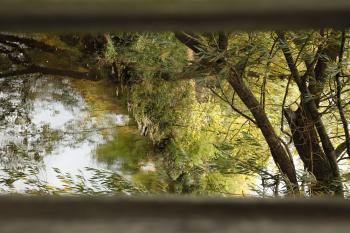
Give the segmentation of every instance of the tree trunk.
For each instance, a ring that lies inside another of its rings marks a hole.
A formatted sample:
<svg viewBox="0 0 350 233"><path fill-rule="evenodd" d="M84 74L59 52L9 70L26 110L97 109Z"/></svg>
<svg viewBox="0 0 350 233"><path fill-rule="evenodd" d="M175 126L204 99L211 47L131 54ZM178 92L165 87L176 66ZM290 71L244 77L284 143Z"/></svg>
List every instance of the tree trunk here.
<svg viewBox="0 0 350 233"><path fill-rule="evenodd" d="M333 191L337 196L343 197L343 187L341 182L339 169L336 158L336 150L333 146L331 139L326 128L323 123L321 114L318 112L322 92L330 75L327 69L332 62L335 62L339 52L338 32L332 31L330 36L327 40L326 46L319 46L318 51L319 55L315 55L315 66L305 60L307 71L301 76L298 69L297 64L293 57L284 32L277 31L282 51L284 55L294 81L297 85L301 95L300 108L294 112L290 110L283 111L288 121L293 134L293 138L295 146L306 168L315 175L317 181L315 186L311 187L314 192L321 192L326 194ZM324 37L324 32L322 31L319 33Z"/></svg>
<svg viewBox="0 0 350 233"><path fill-rule="evenodd" d="M292 134L293 141L297 151L306 169L315 176L317 182L316 182L310 186L312 194L328 193L332 191L336 192L337 190L336 186L332 183L338 178L334 176L333 169L320 145L315 126L314 122L309 118L301 106L295 111L288 109L284 110L284 114L287 120L291 130Z"/></svg>
<svg viewBox="0 0 350 233"><path fill-rule="evenodd" d="M282 173L290 191L295 194L299 194L299 188L295 169L293 163L284 148L280 140L270 122L264 110L251 91L246 85L241 75L238 75L234 68L231 68L227 78L229 83L237 94L253 115L255 120L265 139L270 149L273 158L276 164ZM196 53L200 53L201 49L203 46L194 34L186 33L175 33L176 38ZM219 35L219 52L222 52L227 49L228 43L228 36L222 32ZM216 68L224 62L220 58L213 67Z"/></svg>
<svg viewBox="0 0 350 233"><path fill-rule="evenodd" d="M285 180L290 184L290 188L294 193L298 193L298 184L295 169L292 162L281 143L279 138L276 134L274 129L271 124L265 112L251 91L246 85L241 77L236 74L233 70L229 75L228 80L230 84L235 91L243 102L248 108L253 115L259 128L261 131L270 149L273 158L275 162L279 168L286 179Z"/></svg>

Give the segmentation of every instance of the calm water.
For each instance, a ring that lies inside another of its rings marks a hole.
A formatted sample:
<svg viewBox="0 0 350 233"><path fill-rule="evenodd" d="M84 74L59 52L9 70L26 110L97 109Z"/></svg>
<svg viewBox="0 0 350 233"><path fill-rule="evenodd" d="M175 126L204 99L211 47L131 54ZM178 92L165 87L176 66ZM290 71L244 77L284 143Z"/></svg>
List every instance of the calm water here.
<svg viewBox="0 0 350 233"><path fill-rule="evenodd" d="M2 89L0 96L2 100L0 141L1 151L1 164L3 168L10 167L19 168L23 167L28 163L36 163L40 168L39 178L46 181L51 185L57 186L61 185L53 168L57 168L65 173L69 173L74 176L82 173L87 179L90 174L84 170L88 167L117 171L127 176L138 172L154 170L154 164L146 158L152 153L145 148L137 159L128 159L125 154L118 154L114 149L121 145L113 145L117 139L123 137L127 140L131 140L129 145L123 145L125 150L132 150L132 140L142 140L147 145L146 138L141 138L137 130L124 107L125 103L116 96L113 85L107 81L98 82L78 81L49 77L34 77L14 78L1 80ZM21 182L17 182L16 186L19 191L23 188Z"/></svg>

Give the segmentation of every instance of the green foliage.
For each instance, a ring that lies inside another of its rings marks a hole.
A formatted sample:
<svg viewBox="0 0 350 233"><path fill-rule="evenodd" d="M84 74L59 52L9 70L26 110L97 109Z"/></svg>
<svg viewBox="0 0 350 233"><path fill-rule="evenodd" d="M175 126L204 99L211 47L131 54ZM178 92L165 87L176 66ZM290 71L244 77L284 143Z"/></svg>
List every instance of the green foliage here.
<svg viewBox="0 0 350 233"><path fill-rule="evenodd" d="M206 167L215 161L217 149L215 145L224 141L232 147L230 151L236 153L254 150L257 154L265 150L255 137L260 134L256 132L249 133L238 130L227 129L228 124L240 124L239 117L233 113L230 109L223 105L206 90L202 89L203 93L199 97L197 88L202 88L203 83L191 80L175 81L189 62L187 59L188 51L174 39L173 34L148 34L138 34L127 46L115 44L114 50L120 55L123 63L133 64L134 73L130 78L135 81L131 84L130 99L133 115L141 131L147 129L146 133L156 146L161 148L161 153L163 157L166 172L171 180L182 183L181 187L187 186L192 188L180 188L180 190L190 190L195 193L223 193L224 191L214 187L211 181L208 177L212 177L214 166L209 171ZM227 177L220 175L224 183L233 178L231 172ZM241 137L238 141L235 134ZM110 53L111 49L106 52Z"/></svg>
<svg viewBox="0 0 350 233"><path fill-rule="evenodd" d="M274 128L276 133L284 143L294 158L300 157L293 144L288 124L282 114L283 109L295 110L303 104L320 98L319 111L332 141L335 145L344 141L344 131L338 122L339 116L336 95L337 85L333 79L341 72L342 103L347 118L349 113L348 92L348 48L345 52L343 63L339 64L337 54L325 55L325 51L335 49L339 43L339 33L330 29L325 29L320 32L311 30L305 31L286 32L286 41L280 41L274 32L237 32L228 34L228 46L226 50L219 49L219 33L198 33L195 39L201 43L198 54L191 54L188 49L176 39L173 33L115 33L109 35L103 56L93 57L87 60L96 61L113 66L113 70L120 86L116 91L117 95L122 90L133 117L139 128L140 134L121 129L113 131L115 137L108 137L107 132L102 133L107 142L96 147L96 159L105 162L111 167L117 163L121 166L118 173L87 168L92 177L87 180L83 174L73 177L69 174L55 170L64 187L53 187L37 178L38 169L32 168L25 163L21 170L3 170L4 175L0 181L8 190L13 190L15 181L25 180L28 193L73 194L101 194L172 193L207 195L233 195L245 192L250 183L256 192L262 196L277 196L287 191L287 184L281 184L283 178L270 156L270 149L260 131L263 126L259 125L249 109L237 95L227 80L231 71L236 71L253 94ZM115 97L113 86L98 89L98 85L76 80L75 87L80 88L83 97L93 110L89 116L95 118L97 123L102 119L106 109L115 107L110 100L111 96ZM40 140L51 142L41 145L48 153L53 150L56 141L62 139L62 134L44 125L40 130ZM310 189L317 184L316 176L309 171L302 173L302 162L297 163L298 179L305 187L305 195L311 195ZM14 142L6 144L7 152L25 160L30 157L25 146ZM314 89L303 94L291 77L290 65L295 65L304 85ZM52 93L52 99L64 101L73 106L77 101L64 93ZM316 78L312 72L307 73L306 69L316 65L317 60L324 62L321 67L324 71L321 76ZM288 54L294 60L294 64L288 64L281 49L289 49ZM57 61L53 59L52 64L66 67L71 60ZM11 102L3 101L1 106L10 109L15 108ZM31 55L40 61L50 56L41 57L36 53ZM342 179L348 179L348 173L344 173ZM145 168L145 164L152 164L151 168ZM18 116L17 123L24 121ZM2 114L1 118L6 118L6 114Z"/></svg>
<svg viewBox="0 0 350 233"><path fill-rule="evenodd" d="M141 161L147 161L152 155L152 144L140 136L130 131L121 129L122 130L118 130L116 137L112 138L114 139L98 146L96 152L97 160L105 162L111 165L117 161L121 162L121 168L126 171L130 172L134 172L139 170Z"/></svg>
<svg viewBox="0 0 350 233"><path fill-rule="evenodd" d="M133 183L117 172L113 172L105 170L86 167L84 173L88 173L88 179L86 174L82 173L74 176L68 173L63 173L60 169L54 168L57 177L61 184L60 186L54 186L39 178L39 168L31 163L22 171L16 171L16 169L2 169L0 179L0 190L5 193L11 193L16 192L15 183L22 182L22 192L32 195L127 195L146 194L147 192L142 186L138 186Z"/></svg>

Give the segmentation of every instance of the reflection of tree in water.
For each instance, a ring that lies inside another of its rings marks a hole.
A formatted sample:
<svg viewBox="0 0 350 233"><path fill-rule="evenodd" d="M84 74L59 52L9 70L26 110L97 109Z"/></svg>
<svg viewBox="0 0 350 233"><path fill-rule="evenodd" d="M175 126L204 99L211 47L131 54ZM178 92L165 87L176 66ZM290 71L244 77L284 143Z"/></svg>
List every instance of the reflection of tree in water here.
<svg viewBox="0 0 350 233"><path fill-rule="evenodd" d="M89 142L96 144L96 140L101 141L101 135L95 124L95 119L88 115L84 99L65 77L69 76L78 79L86 79L93 80L100 79L100 67L96 69L96 58L93 54L97 49L94 37L86 35L79 38L77 42L72 45L65 43L67 38L60 38L54 35L48 36L40 34L12 34L0 33L0 126L1 130L0 149L0 183L11 186L14 181L21 178L26 179L28 183L36 184L37 188L45 190L48 184L42 183L37 180L30 181L31 177L25 175L37 175L40 169L45 169L43 156L54 153L60 146L72 148L81 146L81 143ZM63 125L51 124L51 119L43 119L42 123L38 118L51 118L47 114L59 115L62 109L72 114L72 118L65 121ZM92 52L88 50L92 42L93 46ZM55 77L46 78L46 76L58 75ZM104 174L106 178L110 176L105 173L98 174ZM95 172L95 179L99 172ZM39 111L46 112L40 115Z"/></svg>
<svg viewBox="0 0 350 233"><path fill-rule="evenodd" d="M39 98L48 102L59 102L63 105L70 110L80 107L81 101L81 97L74 88L70 85L70 81L67 79L58 78L51 76L46 77L41 77L37 79L32 83L31 88L31 99Z"/></svg>
<svg viewBox="0 0 350 233"><path fill-rule="evenodd" d="M23 171L27 171L34 164L41 166L42 153L43 147L37 144L43 144L43 140L39 140L43 137L43 130L35 127L30 118L29 113L31 108L30 93L30 87L34 80L34 77L27 77L24 79L16 78L18 79L8 78L0 80L1 99L0 104L0 125L1 129L0 150L0 161L2 169L2 181L10 187L15 180L23 176Z"/></svg>
<svg viewBox="0 0 350 233"><path fill-rule="evenodd" d="M1 111L3 118L0 123L4 137L2 137L0 149L1 156L0 160L1 166L0 188L4 188L3 191L17 191L12 185L19 180L26 185L26 192L54 192L61 192L58 187L51 187L49 183L40 179L39 172L46 169L43 160L44 156L56 153L57 149L64 147L77 148L87 142L95 144L104 142L100 131L106 132L110 130L114 133L116 129L111 123L116 116L123 122L127 122L129 118L124 115L119 115L103 113L102 121L96 123L95 117L91 117L84 98L69 80L53 77L42 77L28 76L24 77L10 78L1 80L1 96L2 100ZM104 189L98 185L104 179L107 190L111 191L132 189L132 185L124 178L116 173L99 171L91 169L87 171L92 174L91 184L95 182L96 191ZM72 116L59 125L51 124L52 119L43 119L51 116L41 115L45 111L52 115L63 114L58 111L68 112ZM70 175L57 173L61 181L66 184L71 182L71 191L76 190L74 181L69 179ZM116 183L113 188L113 179Z"/></svg>
<svg viewBox="0 0 350 233"><path fill-rule="evenodd" d="M34 144L33 146L33 141L37 141L32 136L34 128L29 115L30 104L28 96L29 97L31 78L21 79L16 79L8 78L0 81L1 105L0 122L2 130L0 134L3 134L1 138L1 149L0 151L1 155L0 160L3 166L10 166L21 167L24 161L29 158L34 159L34 158L39 159L38 153Z"/></svg>
<svg viewBox="0 0 350 233"><path fill-rule="evenodd" d="M43 157L53 151L58 142L64 140L68 141L61 129L53 128L49 124L45 123L40 124L32 122L35 101L39 102L44 106L40 106L42 110L49 105L59 102L66 108L71 110L81 105L81 99L77 93L72 88L67 80L29 76L16 78L8 78L0 80L0 125L1 129L0 150L0 162L3 167L20 169L25 168L28 163L35 163L39 165ZM72 143L74 138L70 135L68 140Z"/></svg>

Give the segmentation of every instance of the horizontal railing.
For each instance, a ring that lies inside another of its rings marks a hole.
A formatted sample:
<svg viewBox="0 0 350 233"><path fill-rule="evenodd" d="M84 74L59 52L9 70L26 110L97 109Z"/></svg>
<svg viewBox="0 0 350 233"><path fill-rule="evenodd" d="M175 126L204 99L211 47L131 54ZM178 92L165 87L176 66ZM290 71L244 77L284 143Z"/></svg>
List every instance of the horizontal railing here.
<svg viewBox="0 0 350 233"><path fill-rule="evenodd" d="M145 198L140 197L136 198L71 198L67 197L63 198L43 197L39 198L15 197L1 197L0 202L0 233L12 232L45 233L66 233L70 232L79 233L110 233L114 232L129 233L183 233L198 232L205 233L209 232L232 233L275 233L280 232L301 233L305 232L310 233L341 233L349 232L350 226L350 202L337 200L303 200L231 199L173 198L169 197Z"/></svg>
<svg viewBox="0 0 350 233"><path fill-rule="evenodd" d="M89 30L100 31L123 30L215 30L223 29L232 30L242 30L286 28L335 27L345 27L350 26L350 1L346 0L94 0L0 0L0 30L25 31L84 31Z"/></svg>
<svg viewBox="0 0 350 233"><path fill-rule="evenodd" d="M7 233L97 233L115 233L188 233L192 232L249 233L305 232L310 233L348 233L350 228L350 202L335 200L310 200L218 199L168 198L66 198L40 197L32 198L30 197L0 197L0 233ZM237 30L272 29L281 28L285 29L323 27L350 27L350 0L342 0L323 1L317 0L165 0L45 0L0 0L0 31L61 31L163 30Z"/></svg>

